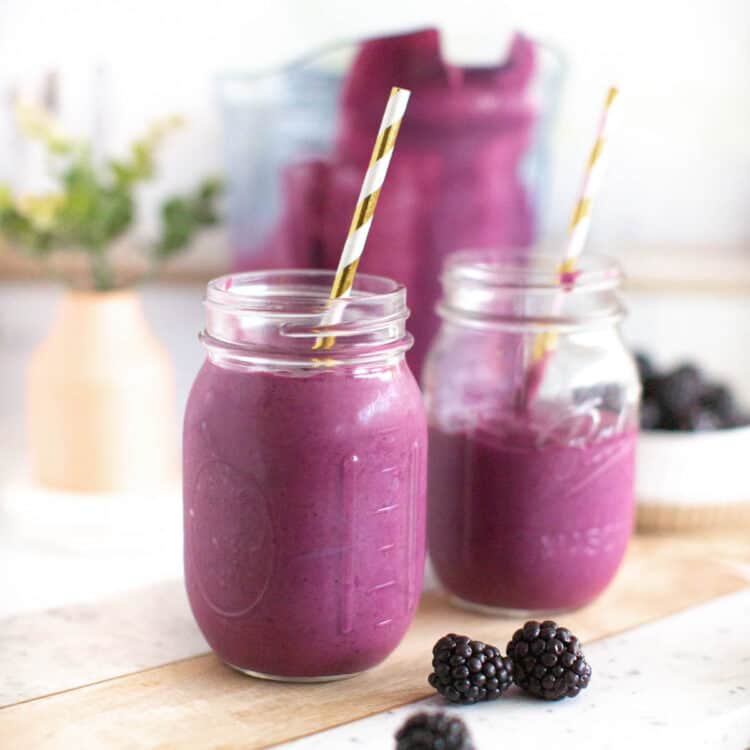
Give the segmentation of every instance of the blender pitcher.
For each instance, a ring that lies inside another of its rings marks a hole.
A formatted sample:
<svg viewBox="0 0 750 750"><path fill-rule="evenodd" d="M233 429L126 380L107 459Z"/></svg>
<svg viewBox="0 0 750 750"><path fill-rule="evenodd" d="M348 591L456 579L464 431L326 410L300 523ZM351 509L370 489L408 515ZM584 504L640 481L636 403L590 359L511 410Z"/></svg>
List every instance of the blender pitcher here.
<svg viewBox="0 0 750 750"><path fill-rule="evenodd" d="M234 270L277 268L336 268L388 91L394 84L412 90L409 108L399 133L399 142L360 266L362 271L391 277L408 287L415 344L408 361L417 375L438 322L433 309L439 296L439 272L447 255L464 248L517 252L535 243L547 163L547 140L561 75L559 59L549 49L517 33L502 64L460 67L443 59L438 31L430 29L331 47L277 71L260 75L225 75L219 80L229 189L229 211Z"/></svg>

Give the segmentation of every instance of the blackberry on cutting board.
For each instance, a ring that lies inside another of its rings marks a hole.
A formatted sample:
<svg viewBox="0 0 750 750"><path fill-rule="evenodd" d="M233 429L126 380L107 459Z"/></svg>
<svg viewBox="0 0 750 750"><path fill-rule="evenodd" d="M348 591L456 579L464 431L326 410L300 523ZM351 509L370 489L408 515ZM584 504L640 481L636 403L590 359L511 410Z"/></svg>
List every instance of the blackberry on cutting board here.
<svg viewBox="0 0 750 750"><path fill-rule="evenodd" d="M510 659L503 657L495 646L472 640L468 637L451 633L438 640L433 648L432 671L427 680L445 699L453 703L468 704L497 699L512 683L512 665Z"/></svg>
<svg viewBox="0 0 750 750"><path fill-rule="evenodd" d="M411 716L397 732L395 736L396 742L396 750L474 750L469 731L461 719L442 712L436 713L428 713L422 712Z"/></svg>
<svg viewBox="0 0 750 750"><path fill-rule="evenodd" d="M515 632L507 648L507 652L513 663L513 678L515 683L526 692L533 696L547 700L558 700L566 697L575 697L580 691L588 686L591 676L591 668L585 660L579 640L567 629L558 625L553 621L548 620L543 622L529 621Z"/></svg>

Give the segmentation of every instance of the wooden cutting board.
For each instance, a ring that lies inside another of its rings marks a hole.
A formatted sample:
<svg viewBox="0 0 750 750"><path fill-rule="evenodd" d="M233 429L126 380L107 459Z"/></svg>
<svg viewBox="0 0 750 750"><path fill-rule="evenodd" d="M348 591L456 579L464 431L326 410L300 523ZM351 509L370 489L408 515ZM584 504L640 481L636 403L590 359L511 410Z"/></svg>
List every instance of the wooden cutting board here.
<svg viewBox="0 0 750 750"><path fill-rule="evenodd" d="M208 654L10 706L0 711L0 748L11 750L85 750L89 748L217 750L262 748L372 714L431 695L427 682L433 641L448 631L460 631L504 648L518 621L488 618L451 608L438 593L424 595L416 620L398 650L379 668L348 681L316 685L280 684L251 679L226 668L212 655ZM585 609L559 618L585 641L601 638L748 586L748 577L730 563L750 560L750 542L745 538L707 541L659 537L636 537L618 578L602 598Z"/></svg>

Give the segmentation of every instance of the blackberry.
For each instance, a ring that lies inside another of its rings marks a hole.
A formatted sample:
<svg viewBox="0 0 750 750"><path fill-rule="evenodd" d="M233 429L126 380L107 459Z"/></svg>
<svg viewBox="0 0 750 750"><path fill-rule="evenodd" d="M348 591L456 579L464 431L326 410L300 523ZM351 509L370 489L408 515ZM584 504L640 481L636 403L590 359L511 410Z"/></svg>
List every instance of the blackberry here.
<svg viewBox="0 0 750 750"><path fill-rule="evenodd" d="M701 406L711 411L728 426L732 424L737 414L737 406L730 390L725 386L721 384L712 384L707 387L701 399Z"/></svg>
<svg viewBox="0 0 750 750"><path fill-rule="evenodd" d="M659 396L663 408L670 413L678 420L684 416L692 407L698 403L706 388L706 383L697 367L689 363L681 365L661 379L659 387Z"/></svg>
<svg viewBox="0 0 750 750"><path fill-rule="evenodd" d="M467 728L462 720L442 712L436 713L428 713L422 712L411 716L396 733L396 750L474 750L470 735Z"/></svg>
<svg viewBox="0 0 750 750"><path fill-rule="evenodd" d="M468 637L451 633L438 640L433 648L432 671L427 680L445 699L452 703L471 704L481 701L496 700L512 683L512 664L510 659L503 657L497 647L478 641L473 641Z"/></svg>
<svg viewBox="0 0 750 750"><path fill-rule="evenodd" d="M548 620L543 622L529 621L522 628L517 630L507 648L508 656L513 660L513 678L516 684L530 695L547 700L558 700L566 697L575 697L580 691L588 686L591 676L591 668L585 660L582 651L580 641L568 629L559 626L553 621Z"/></svg>
<svg viewBox="0 0 750 750"><path fill-rule="evenodd" d="M694 364L682 364L670 372L658 373L647 358L638 354L637 361L643 387L643 398L640 416L641 428L675 431L710 431L750 424L750 417L740 410L730 389L722 383L708 380Z"/></svg>

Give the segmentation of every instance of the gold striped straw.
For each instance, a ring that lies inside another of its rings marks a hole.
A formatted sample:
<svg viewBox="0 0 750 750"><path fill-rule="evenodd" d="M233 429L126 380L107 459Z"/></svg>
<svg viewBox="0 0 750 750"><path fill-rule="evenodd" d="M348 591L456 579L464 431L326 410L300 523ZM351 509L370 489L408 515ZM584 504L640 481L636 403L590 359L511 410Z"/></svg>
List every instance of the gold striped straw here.
<svg viewBox="0 0 750 750"><path fill-rule="evenodd" d="M357 269L372 222L375 209L393 153L394 146L410 95L410 91L397 87L392 87L377 136L368 168L364 178L357 203L329 296L330 300L340 300L349 296ZM340 305L332 304L322 318L321 325L331 325L339 321L342 310ZM332 335L317 338L312 349L330 349L336 339Z"/></svg>
<svg viewBox="0 0 750 750"><path fill-rule="evenodd" d="M615 86L609 88L601 116L596 139L587 162L579 197L570 219L568 240L564 257L558 269L559 279L561 286L570 285L575 276L578 259L584 248L590 226L593 201L600 187L606 168L606 150L614 118L612 113L616 111L619 92ZM543 358L547 352L555 347L557 342L557 334L553 332L542 332L535 337L532 354L533 359L536 363ZM558 295L556 301L556 313L562 305L563 295Z"/></svg>

